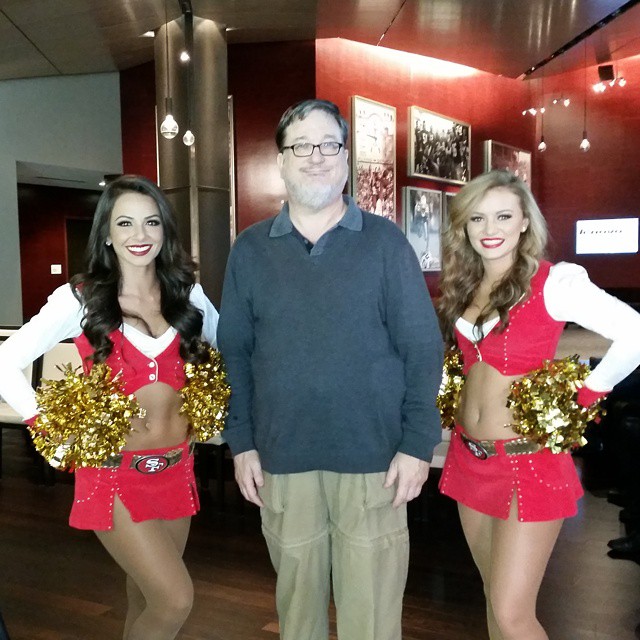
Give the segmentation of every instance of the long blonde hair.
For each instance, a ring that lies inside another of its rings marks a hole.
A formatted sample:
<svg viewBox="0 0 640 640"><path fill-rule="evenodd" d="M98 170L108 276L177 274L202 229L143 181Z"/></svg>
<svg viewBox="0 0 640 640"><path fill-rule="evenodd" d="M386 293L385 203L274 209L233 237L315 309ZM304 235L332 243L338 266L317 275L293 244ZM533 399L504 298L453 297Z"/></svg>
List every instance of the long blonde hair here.
<svg viewBox="0 0 640 640"><path fill-rule="evenodd" d="M491 291L488 305L482 310L476 321L476 331L482 336L481 326L491 314L497 311L500 318L499 330L504 330L508 324L508 310L530 291L530 280L537 270L539 261L543 257L547 241L547 230L546 223L527 185L513 174L506 171L491 171L477 177L464 186L452 200L447 227L443 234L443 264L440 282L441 295L437 306L444 338L448 345L454 344L454 323L470 305L484 274L483 261L470 244L467 232L467 224L471 214L490 190L497 188L506 188L518 197L524 216L529 222L526 231L521 234L512 268Z"/></svg>

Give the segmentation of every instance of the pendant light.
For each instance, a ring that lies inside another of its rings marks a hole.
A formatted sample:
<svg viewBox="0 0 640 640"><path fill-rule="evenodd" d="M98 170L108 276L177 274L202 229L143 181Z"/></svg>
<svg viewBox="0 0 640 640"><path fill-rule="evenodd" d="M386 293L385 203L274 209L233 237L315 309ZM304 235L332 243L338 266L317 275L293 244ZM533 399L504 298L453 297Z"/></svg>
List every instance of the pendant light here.
<svg viewBox="0 0 640 640"><path fill-rule="evenodd" d="M581 151L585 152L589 151L591 145L588 139L587 132L587 59L587 44L585 38L584 45L584 107L583 130L583 137L579 147Z"/></svg>
<svg viewBox="0 0 640 640"><path fill-rule="evenodd" d="M540 109L541 133L540 141L538 145L538 151L542 153L547 150L547 145L544 138L544 115L545 111L544 107ZM544 106L544 69L541 81L541 93L542 95L541 102Z"/></svg>
<svg viewBox="0 0 640 640"><path fill-rule="evenodd" d="M178 134L179 130L178 124L172 115L173 107L170 89L169 45L169 41L168 28L169 28L167 7L167 0L165 0L165 43L166 65L165 71L166 79L165 113L165 117L160 127L160 134L167 139L172 139Z"/></svg>
<svg viewBox="0 0 640 640"><path fill-rule="evenodd" d="M187 129L182 139L183 143L189 148L195 143L195 137L192 131L193 113L193 102L194 98L193 93L193 76L194 72L193 55L193 15L191 11L184 12L185 34L185 51L188 57L187 82Z"/></svg>

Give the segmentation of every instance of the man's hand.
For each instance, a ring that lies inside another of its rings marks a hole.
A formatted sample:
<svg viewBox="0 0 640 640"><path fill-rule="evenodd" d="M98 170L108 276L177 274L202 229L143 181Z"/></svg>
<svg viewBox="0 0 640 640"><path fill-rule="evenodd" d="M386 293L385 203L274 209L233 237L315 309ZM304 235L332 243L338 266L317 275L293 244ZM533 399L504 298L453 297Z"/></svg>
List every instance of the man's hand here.
<svg viewBox="0 0 640 640"><path fill-rule="evenodd" d="M237 454L234 458L235 478L237 483L244 498L260 507L264 506L258 494L257 488L264 486L264 480L259 455L256 449Z"/></svg>
<svg viewBox="0 0 640 640"><path fill-rule="evenodd" d="M393 507L396 508L416 498L420 493L423 485L427 480L430 468L430 464L422 460L406 454L398 452L391 461L385 480L384 487L389 489L397 480L397 488L395 498L393 502Z"/></svg>

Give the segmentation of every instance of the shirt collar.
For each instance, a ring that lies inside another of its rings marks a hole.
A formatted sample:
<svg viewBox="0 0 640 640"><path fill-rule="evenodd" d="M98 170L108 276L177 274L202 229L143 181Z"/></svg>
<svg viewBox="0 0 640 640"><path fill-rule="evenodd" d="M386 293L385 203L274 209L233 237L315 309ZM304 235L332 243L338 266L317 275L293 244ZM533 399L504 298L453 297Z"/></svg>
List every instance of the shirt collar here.
<svg viewBox="0 0 640 640"><path fill-rule="evenodd" d="M343 200L347 206L345 213L336 226L341 226L353 231L361 231L363 224L362 212L357 206L352 197L343 194ZM293 225L290 218L288 202L285 202L281 210L274 220L269 233L269 237L279 237L291 233L293 229Z"/></svg>

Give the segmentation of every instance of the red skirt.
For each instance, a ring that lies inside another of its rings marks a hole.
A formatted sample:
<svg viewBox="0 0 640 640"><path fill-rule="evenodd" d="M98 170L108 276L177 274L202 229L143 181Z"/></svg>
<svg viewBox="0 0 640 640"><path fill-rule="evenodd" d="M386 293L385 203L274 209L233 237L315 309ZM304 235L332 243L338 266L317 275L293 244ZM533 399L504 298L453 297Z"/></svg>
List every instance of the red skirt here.
<svg viewBox="0 0 640 640"><path fill-rule="evenodd" d="M156 519L171 520L195 515L200 507L193 467L193 458L188 441L174 447L137 451L121 451L122 460L118 468L78 468L75 472L75 493L69 523L73 528L95 530L109 530L113 528L113 506L115 495L119 497L134 522ZM168 453L170 459L175 458L177 449L181 451L180 460L166 467L166 459L162 456ZM136 456L146 457L136 467Z"/></svg>
<svg viewBox="0 0 640 640"><path fill-rule="evenodd" d="M514 494L518 502L518 520L523 521L547 521L574 516L577 512L577 501L584 493L570 453L553 454L547 447L530 454L506 455L501 440L496 441L497 454L484 459L477 458L463 442L460 434L465 431L457 425L452 435L439 486L441 492L464 505L484 514L501 519L508 518Z"/></svg>

